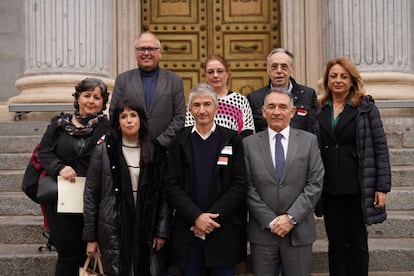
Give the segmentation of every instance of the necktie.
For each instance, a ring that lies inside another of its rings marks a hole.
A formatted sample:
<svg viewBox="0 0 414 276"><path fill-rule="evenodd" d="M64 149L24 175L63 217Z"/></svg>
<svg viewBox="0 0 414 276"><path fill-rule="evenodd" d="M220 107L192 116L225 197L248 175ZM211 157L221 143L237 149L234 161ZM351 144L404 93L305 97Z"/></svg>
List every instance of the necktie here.
<svg viewBox="0 0 414 276"><path fill-rule="evenodd" d="M276 134L275 153L276 172L279 177L281 177L283 172L285 162L283 144L282 146L281 140L283 136L283 135L279 133L280 134Z"/></svg>

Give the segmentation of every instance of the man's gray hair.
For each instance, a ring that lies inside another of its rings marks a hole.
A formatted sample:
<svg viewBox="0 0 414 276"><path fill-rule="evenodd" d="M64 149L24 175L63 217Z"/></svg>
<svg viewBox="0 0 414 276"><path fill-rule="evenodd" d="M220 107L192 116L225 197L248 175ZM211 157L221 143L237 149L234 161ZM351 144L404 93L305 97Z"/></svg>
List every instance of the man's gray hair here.
<svg viewBox="0 0 414 276"><path fill-rule="evenodd" d="M209 85L206 83L199 83L190 90L188 105L188 109L189 108L191 107L192 101L195 96L199 96L203 95L212 97L215 106L218 106L218 100L217 95L213 88Z"/></svg>
<svg viewBox="0 0 414 276"><path fill-rule="evenodd" d="M290 100L291 106L292 107L294 106L294 102L292 94L285 89L281 87L271 87L266 94L265 99L269 95L273 93L284 94L288 95Z"/></svg>
<svg viewBox="0 0 414 276"><path fill-rule="evenodd" d="M267 65L269 65L270 58L276 53L284 53L288 55L291 59L292 60L292 64L294 64L294 57L293 53L292 53L289 51L283 48L276 48L272 50L267 57Z"/></svg>

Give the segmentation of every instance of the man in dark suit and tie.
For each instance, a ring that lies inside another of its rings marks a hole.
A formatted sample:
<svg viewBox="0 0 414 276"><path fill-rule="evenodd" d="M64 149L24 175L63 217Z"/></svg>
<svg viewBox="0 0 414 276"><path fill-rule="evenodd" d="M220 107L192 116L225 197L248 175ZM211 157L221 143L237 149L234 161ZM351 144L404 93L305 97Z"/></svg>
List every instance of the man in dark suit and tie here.
<svg viewBox="0 0 414 276"><path fill-rule="evenodd" d="M149 32L144 32L135 40L135 52L138 68L127 71L117 76L113 90L109 113L111 115L116 104L121 98L126 97L138 100L145 109L148 117L148 121L150 130L155 142L163 147L167 147L177 131L184 127L185 117L186 113L184 91L182 78L170 71L159 67L159 61L161 57L161 46L160 42L155 35Z"/></svg>
<svg viewBox="0 0 414 276"><path fill-rule="evenodd" d="M312 245L316 237L313 210L320 196L322 190L324 170L321 158L316 136L308 132L290 127L290 122L295 113L292 95L281 88L270 90L265 98L262 113L267 122L268 128L243 140L248 181L248 193L247 200L249 211L249 224L248 228L254 275L278 275L280 260L283 260L285 276L309 276L311 272Z"/></svg>

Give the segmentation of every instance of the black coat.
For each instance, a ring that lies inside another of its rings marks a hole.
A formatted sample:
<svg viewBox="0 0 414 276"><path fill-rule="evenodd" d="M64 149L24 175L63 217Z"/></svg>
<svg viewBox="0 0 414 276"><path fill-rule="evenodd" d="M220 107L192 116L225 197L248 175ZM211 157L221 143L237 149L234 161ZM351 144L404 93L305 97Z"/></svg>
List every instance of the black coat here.
<svg viewBox="0 0 414 276"><path fill-rule="evenodd" d="M50 176L57 177L62 168L67 165L73 167L78 176L86 176L90 158L97 141L104 134L108 131L110 123L108 119L103 119L98 122L91 136L85 140L85 146L82 150L78 150L75 146L75 138L67 133L63 128L57 126L57 121L60 116L56 116L52 120L42 138L39 148L39 158L43 167L45 168Z"/></svg>
<svg viewBox="0 0 414 276"><path fill-rule="evenodd" d="M242 261L246 255L246 249L247 239L246 235L247 213L246 202L247 182L242 143L242 138L236 132L217 125L216 131L220 131L220 138L217 156L227 156L227 165L216 164L213 184L210 190L209 197L210 207L204 212L220 214L216 221L222 226L206 236L205 243L205 266L220 266L236 264ZM172 221L171 237L169 244L170 255L173 264L180 266L184 263L186 254L187 244L194 237L194 233L190 230L196 219L203 212L195 203L194 180L194 176L193 150L190 136L192 127L187 127L180 131L171 145L168 152L168 167L166 175L167 195L168 200L174 211ZM225 146L232 147L232 154L225 154L223 150Z"/></svg>
<svg viewBox="0 0 414 276"><path fill-rule="evenodd" d="M86 182L84 198L84 230L83 237L85 241L98 241L101 251L105 275L127 275L132 260L135 270L135 275L149 275L150 253L152 241L155 236L167 238L169 233L168 209L162 193L159 178L160 172L154 164L141 165L138 186L137 204L135 209L131 186L130 177L127 165L122 153L121 143L109 142L97 145L96 150L92 156Z"/></svg>
<svg viewBox="0 0 414 276"><path fill-rule="evenodd" d="M321 150L321 154L325 168L324 186L323 195L344 195L361 194L361 205L363 208L364 220L367 225L383 222L386 218L385 208L383 209L374 208L374 195L376 191L387 193L391 188L391 174L388 149L384 130L378 109L375 105L373 100L370 96L366 96L359 107L355 108L347 104L339 120L335 129L332 128L331 117L331 111L328 105L325 105L317 116L320 128L319 133Z"/></svg>
<svg viewBox="0 0 414 276"><path fill-rule="evenodd" d="M316 121L315 116L320 110L315 90L309 87L298 84L292 77L290 80L293 87L291 92L295 105L297 109L295 115L292 119L290 125L295 128L315 133ZM271 88L270 81L268 85L250 93L247 97L251 107L253 115L256 133L266 129L267 127L267 123L265 119L262 115L262 108L264 104L264 98Z"/></svg>

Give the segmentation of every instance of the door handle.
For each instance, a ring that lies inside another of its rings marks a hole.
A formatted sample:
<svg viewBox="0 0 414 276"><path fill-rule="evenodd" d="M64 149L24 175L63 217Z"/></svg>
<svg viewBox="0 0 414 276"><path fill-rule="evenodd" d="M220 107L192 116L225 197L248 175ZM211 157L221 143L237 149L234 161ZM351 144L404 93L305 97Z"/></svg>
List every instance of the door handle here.
<svg viewBox="0 0 414 276"><path fill-rule="evenodd" d="M253 51L258 49L260 47L256 44L255 44L251 46L245 46L237 44L234 46L235 50L239 51L248 52Z"/></svg>

